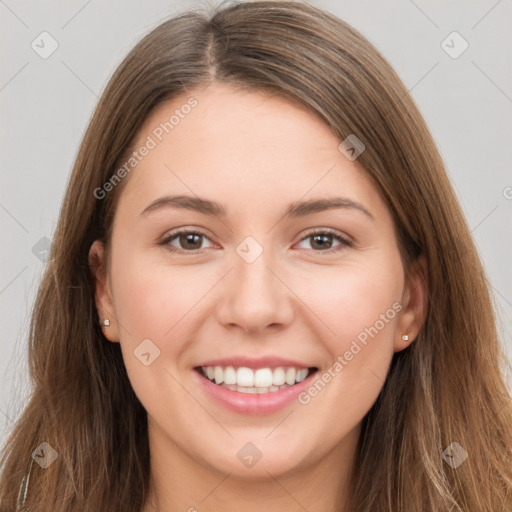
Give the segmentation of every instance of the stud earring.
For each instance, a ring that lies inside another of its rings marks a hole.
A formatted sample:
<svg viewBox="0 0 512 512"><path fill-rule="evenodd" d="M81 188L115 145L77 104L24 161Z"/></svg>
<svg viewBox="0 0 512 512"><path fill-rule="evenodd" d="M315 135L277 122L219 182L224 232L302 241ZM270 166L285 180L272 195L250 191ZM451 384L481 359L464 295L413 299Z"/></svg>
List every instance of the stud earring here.
<svg viewBox="0 0 512 512"><path fill-rule="evenodd" d="M407 335L402 335L402 340L407 341L409 340L409 336Z"/></svg>
<svg viewBox="0 0 512 512"><path fill-rule="evenodd" d="M102 323L105 326L109 326L110 324L110 323L109 319L104 319Z"/></svg>

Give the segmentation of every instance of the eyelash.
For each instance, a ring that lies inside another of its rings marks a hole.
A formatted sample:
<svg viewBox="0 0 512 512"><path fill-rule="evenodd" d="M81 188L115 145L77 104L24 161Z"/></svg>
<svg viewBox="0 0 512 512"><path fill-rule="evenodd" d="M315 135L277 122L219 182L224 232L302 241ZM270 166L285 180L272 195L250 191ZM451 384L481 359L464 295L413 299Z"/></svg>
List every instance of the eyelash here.
<svg viewBox="0 0 512 512"><path fill-rule="evenodd" d="M342 244L337 247L325 250L318 250L310 249L314 252L321 254L331 254L339 251L344 247L353 247L354 243L350 240L342 236L335 231L328 228L323 229L317 229L307 233L299 242L299 243L313 236L323 234L332 235L334 239L338 240ZM209 240L209 237L205 234L199 231L191 230L183 230L172 233L162 241L159 245L163 246L172 253L197 254L201 254L204 250L199 249L193 250L187 250L176 248L170 245L170 242L183 234L192 234L201 236Z"/></svg>

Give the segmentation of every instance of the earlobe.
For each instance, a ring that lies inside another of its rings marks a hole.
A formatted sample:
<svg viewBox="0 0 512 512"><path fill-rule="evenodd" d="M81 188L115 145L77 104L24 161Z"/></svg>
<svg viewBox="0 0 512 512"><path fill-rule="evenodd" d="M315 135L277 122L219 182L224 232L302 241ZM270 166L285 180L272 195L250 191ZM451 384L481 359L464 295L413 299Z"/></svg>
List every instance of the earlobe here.
<svg viewBox="0 0 512 512"><path fill-rule="evenodd" d="M395 342L395 352L403 350L413 343L423 327L427 315L428 303L427 262L425 256L421 255L411 266L406 280L402 302L403 307L401 311L397 326L397 339Z"/></svg>
<svg viewBox="0 0 512 512"><path fill-rule="evenodd" d="M111 292L107 276L104 244L100 241L96 239L91 246L88 254L89 266L94 280L95 296L95 302L99 317L98 321L102 328L104 336L111 341L115 342L119 341L117 323L114 318L114 310Z"/></svg>

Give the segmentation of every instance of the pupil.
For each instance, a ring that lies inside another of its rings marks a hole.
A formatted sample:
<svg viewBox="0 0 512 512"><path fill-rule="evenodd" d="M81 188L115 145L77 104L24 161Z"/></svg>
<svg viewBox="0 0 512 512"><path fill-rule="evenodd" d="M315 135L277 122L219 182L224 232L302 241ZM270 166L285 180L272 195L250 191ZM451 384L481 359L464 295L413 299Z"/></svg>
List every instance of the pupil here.
<svg viewBox="0 0 512 512"><path fill-rule="evenodd" d="M194 246L194 239L196 245L198 241L199 238L200 240L201 235L192 233L187 233L189 234L185 234L181 235L180 244L181 242L182 246L186 247L188 243L190 243ZM199 242L199 247L192 247L192 249L195 249L200 247L200 243Z"/></svg>
<svg viewBox="0 0 512 512"><path fill-rule="evenodd" d="M314 239L313 247L316 242L317 244L319 240L322 240L319 245L320 250L321 249L329 248L331 247L326 247L326 243L330 246L329 242L330 238L331 235L313 235L313 241Z"/></svg>

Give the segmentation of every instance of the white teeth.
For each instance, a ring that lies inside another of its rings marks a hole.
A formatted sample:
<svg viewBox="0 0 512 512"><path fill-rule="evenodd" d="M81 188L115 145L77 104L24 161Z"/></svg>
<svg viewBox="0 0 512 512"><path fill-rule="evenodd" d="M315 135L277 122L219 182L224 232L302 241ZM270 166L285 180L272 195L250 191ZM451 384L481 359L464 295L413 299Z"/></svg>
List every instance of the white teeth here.
<svg viewBox="0 0 512 512"><path fill-rule="evenodd" d="M230 385L236 385L237 381L237 374L233 367L229 366L224 369L224 383Z"/></svg>
<svg viewBox="0 0 512 512"><path fill-rule="evenodd" d="M273 374L272 383L273 385L277 386L281 385L285 383L285 373L283 367L279 367L274 370Z"/></svg>
<svg viewBox="0 0 512 512"><path fill-rule="evenodd" d="M257 388L253 387L236 386L236 391L251 394L256 394L257 392Z"/></svg>
<svg viewBox="0 0 512 512"><path fill-rule="evenodd" d="M216 384L221 384L223 381L224 383L224 373L222 367L218 366L215 366L214 372L214 376Z"/></svg>
<svg viewBox="0 0 512 512"><path fill-rule="evenodd" d="M240 367L236 369L232 366L224 367L220 366L212 367L200 367L201 373L210 380L229 389L247 393L264 393L277 391L303 381L308 375L308 368L283 367L269 368L262 368L254 370L247 367Z"/></svg>
<svg viewBox="0 0 512 512"><path fill-rule="evenodd" d="M308 369L300 369L297 373L296 378L296 382L301 382L306 378L308 373Z"/></svg>
<svg viewBox="0 0 512 512"><path fill-rule="evenodd" d="M254 378L254 386L259 387L270 387L273 383L273 378L272 371L268 368L262 368L264 369L259 369L255 371Z"/></svg>
<svg viewBox="0 0 512 512"><path fill-rule="evenodd" d="M286 384L280 386L260 387L262 388L256 387L248 387L229 385L227 386L223 384L220 386L233 390L240 392L252 394L262 394L270 392L273 392L290 387Z"/></svg>
<svg viewBox="0 0 512 512"><path fill-rule="evenodd" d="M293 385L295 382L296 375L296 371L295 368L288 368L285 375L285 380L288 385Z"/></svg>
<svg viewBox="0 0 512 512"><path fill-rule="evenodd" d="M244 367L237 368L237 385L239 386L250 387L254 386L254 373L252 369Z"/></svg>

